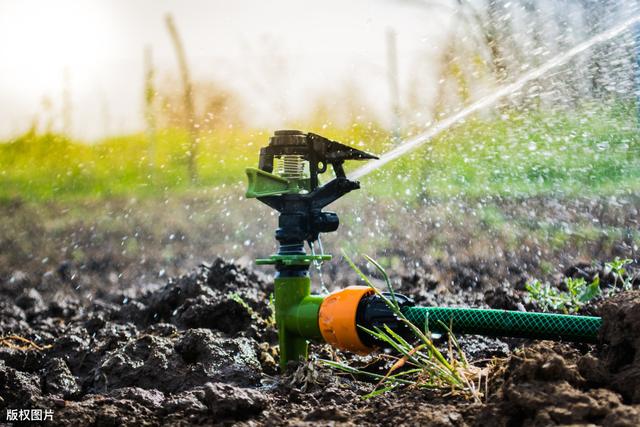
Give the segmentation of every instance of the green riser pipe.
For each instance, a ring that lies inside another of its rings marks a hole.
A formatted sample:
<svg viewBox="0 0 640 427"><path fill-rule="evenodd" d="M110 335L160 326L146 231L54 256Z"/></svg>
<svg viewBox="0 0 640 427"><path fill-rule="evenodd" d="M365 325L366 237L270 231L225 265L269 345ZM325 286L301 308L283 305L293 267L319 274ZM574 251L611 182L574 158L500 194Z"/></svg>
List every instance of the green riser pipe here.
<svg viewBox="0 0 640 427"><path fill-rule="evenodd" d="M278 330L280 354L280 367L284 372L288 361L293 360L306 359L308 354L308 340L321 340L321 335L318 323L318 314L320 306L324 298L320 296L310 295L311 283L309 275L298 277L276 277L274 285L275 307L276 322Z"/></svg>
<svg viewBox="0 0 640 427"><path fill-rule="evenodd" d="M455 334L472 334L492 336L514 337L563 341L595 343L603 320L599 317L581 316L485 309L424 307L409 307L404 309L403 313L409 321L424 330L426 325L431 332L442 333L446 332L445 324Z"/></svg>

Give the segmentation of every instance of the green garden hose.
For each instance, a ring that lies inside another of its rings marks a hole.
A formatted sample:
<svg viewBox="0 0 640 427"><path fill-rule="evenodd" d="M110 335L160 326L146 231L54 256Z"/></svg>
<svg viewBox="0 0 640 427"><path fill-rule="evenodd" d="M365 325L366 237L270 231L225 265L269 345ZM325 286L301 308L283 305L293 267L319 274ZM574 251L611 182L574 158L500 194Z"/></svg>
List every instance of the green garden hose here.
<svg viewBox="0 0 640 427"><path fill-rule="evenodd" d="M427 327L430 332L443 333L449 328L455 334L476 334L481 335L556 340L593 343L597 341L598 333L603 320L599 317L567 315L546 313L525 312L489 309L450 308L430 307L414 307L403 307L402 312L410 322L422 329Z"/></svg>

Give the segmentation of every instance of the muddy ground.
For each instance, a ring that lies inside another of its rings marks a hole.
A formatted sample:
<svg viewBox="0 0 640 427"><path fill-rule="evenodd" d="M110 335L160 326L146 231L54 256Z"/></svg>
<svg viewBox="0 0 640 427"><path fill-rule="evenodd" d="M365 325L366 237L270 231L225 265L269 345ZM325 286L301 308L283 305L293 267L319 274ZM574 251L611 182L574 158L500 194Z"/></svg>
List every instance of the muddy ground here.
<svg viewBox="0 0 640 427"><path fill-rule="evenodd" d="M277 338L271 321L269 269L251 267L250 258L269 249L266 221L262 225L265 243L234 246L224 236L227 225L221 217L212 234L208 220L156 212L151 218L118 201L102 210L119 213L101 221L95 207L82 207L77 217L55 205L44 212L20 201L3 205L0 265L0 333L5 339L0 349L0 422L4 421L6 409L53 409L53 425L245 424L250 425L640 425L640 291L631 291L591 304L584 312L604 316L604 324L599 346L461 337L462 346L472 363L490 367L488 388L482 404L432 391L407 389L366 400L361 397L372 390L373 384L336 373L314 360L319 356L364 363L347 354L334 354L323 345L313 345L311 362L292 367L286 375L276 374ZM627 213L638 204L606 203L606 207L580 200L569 206L547 200L531 200L528 206L501 204L503 223L441 222L437 227L438 214L415 217L415 211L384 227L392 241L378 241L366 249L387 264L395 286L421 304L460 305L532 310L537 306L524 297L523 284L533 276L560 284L563 276L601 277L602 287L614 280L602 264L616 256L634 258L637 248L629 230L637 227L637 216ZM585 236L548 234L548 224L517 230L531 216L572 224L597 224L605 232ZM358 282L343 260L337 259L324 269L324 280L331 289ZM346 224L341 232L371 237L355 222ZM371 212L363 213L360 221L371 222ZM193 201L189 210L198 210L203 202ZM234 220L249 223L245 216L238 212ZM407 224L420 228L419 240ZM638 270L632 265L628 273L635 278ZM215 256L229 252L236 258ZM249 226L244 232L259 234Z"/></svg>

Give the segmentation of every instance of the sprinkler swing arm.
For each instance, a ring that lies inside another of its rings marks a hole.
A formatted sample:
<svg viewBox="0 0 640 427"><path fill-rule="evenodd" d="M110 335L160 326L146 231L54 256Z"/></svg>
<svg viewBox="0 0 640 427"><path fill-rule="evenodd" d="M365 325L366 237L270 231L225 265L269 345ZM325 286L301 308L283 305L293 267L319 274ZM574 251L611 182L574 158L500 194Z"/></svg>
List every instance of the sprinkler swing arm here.
<svg viewBox="0 0 640 427"><path fill-rule="evenodd" d="M282 130L275 132L268 146L260 149L259 168L248 168L246 172L249 180L247 198L255 198L279 212L279 227L275 235L280 245L296 244L307 242L311 244L317 240L320 233L336 231L339 225L338 216L332 212L323 212L322 209L349 192L360 188L359 182L347 179L343 167L344 160L376 159L377 157L312 133L306 134L298 131ZM335 178L324 185L320 185L318 175L327 171L329 164L335 173ZM276 158L282 163L277 175L273 173Z"/></svg>
<svg viewBox="0 0 640 427"><path fill-rule="evenodd" d="M313 251L313 243L319 239L319 234L336 231L339 225L338 214L321 210L349 192L360 188L360 183L347 179L342 164L347 160L365 160L378 158L370 154L311 133L305 134L299 131L281 130L274 133L268 146L261 148L258 168L246 169L249 184L246 197L257 199L280 213L275 237L279 244L278 252L270 257L255 261L261 265L275 265L276 275L274 282L275 314L279 340L281 369L285 370L288 362L307 357L309 340L324 341L339 349L365 354L381 345L362 329L372 330L386 325L401 335L412 335L378 294L366 286L351 286L325 296L311 295L310 264L332 259L330 255ZM598 317L483 309L430 307L416 307L408 297L396 294L395 298L403 315L414 325L432 332L445 333L473 334L582 342L596 342L602 319ZM330 164L336 178L321 186L318 175L327 171ZM312 254L305 253L305 241L312 249ZM274 166L276 158L279 162L278 170Z"/></svg>

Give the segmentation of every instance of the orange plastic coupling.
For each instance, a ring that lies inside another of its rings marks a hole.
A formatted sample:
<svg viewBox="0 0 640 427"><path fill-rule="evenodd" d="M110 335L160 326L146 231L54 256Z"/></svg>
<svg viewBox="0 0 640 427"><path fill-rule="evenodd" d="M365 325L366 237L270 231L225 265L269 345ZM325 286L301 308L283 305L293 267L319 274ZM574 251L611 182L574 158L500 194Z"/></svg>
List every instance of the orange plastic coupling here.
<svg viewBox="0 0 640 427"><path fill-rule="evenodd" d="M362 354L369 353L374 350L368 347L363 344L359 337L356 322L356 312L361 298L374 292L370 287L364 286L350 286L332 293L325 298L322 303L319 310L319 326L323 339L332 346L340 349Z"/></svg>

